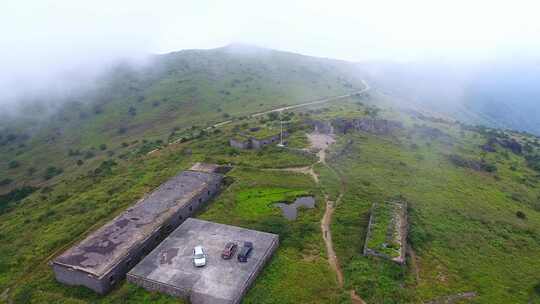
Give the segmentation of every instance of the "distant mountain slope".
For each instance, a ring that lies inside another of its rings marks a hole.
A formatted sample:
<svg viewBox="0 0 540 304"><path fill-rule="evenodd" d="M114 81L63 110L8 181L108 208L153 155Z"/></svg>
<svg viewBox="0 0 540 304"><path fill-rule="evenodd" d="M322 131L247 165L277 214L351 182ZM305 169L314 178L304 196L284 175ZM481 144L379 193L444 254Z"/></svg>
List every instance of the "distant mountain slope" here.
<svg viewBox="0 0 540 304"><path fill-rule="evenodd" d="M36 100L25 101L21 115L10 117L0 115L0 169L8 168L10 163L18 165L8 170L0 170L0 179L30 180L34 183L43 183L46 167L77 169L76 162L96 162L112 153L122 153L118 149L136 140L152 141L157 140L166 141L168 136L196 126L203 127L210 123L284 105L300 103L319 98L343 94L363 88L361 73L356 66L342 61L304 56L297 54L241 45L230 45L222 48L207 50L189 50L153 56L145 63L135 65L120 63L81 89L58 96L45 96ZM0 193L17 184L5 182L11 186L0 185Z"/></svg>
<svg viewBox="0 0 540 304"><path fill-rule="evenodd" d="M473 81L467 88L464 98L464 103L467 108L476 113L481 113L492 120L507 128L526 131L536 134L540 134L540 66L531 62L511 65L492 66L478 73Z"/></svg>
<svg viewBox="0 0 540 304"><path fill-rule="evenodd" d="M501 128L506 128L540 134L540 66L535 60L526 61L483 63L427 63L402 64L394 63L376 63L363 65L364 69L369 73L373 83L378 85L380 89L400 100L406 100L408 104L444 114L471 123L484 124Z"/></svg>

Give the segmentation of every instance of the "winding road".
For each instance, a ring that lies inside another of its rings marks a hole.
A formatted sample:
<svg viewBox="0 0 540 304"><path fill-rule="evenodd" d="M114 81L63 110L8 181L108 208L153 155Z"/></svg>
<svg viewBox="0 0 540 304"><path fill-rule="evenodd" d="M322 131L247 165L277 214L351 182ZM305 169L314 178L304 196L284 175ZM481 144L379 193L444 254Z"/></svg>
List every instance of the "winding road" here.
<svg viewBox="0 0 540 304"><path fill-rule="evenodd" d="M280 107L278 108L252 114L248 115L253 118L259 117L273 112L280 112L288 110L295 109L308 106L322 104L333 101L345 98L364 93L370 90L371 88L365 80L361 80L365 88L346 94L337 96L329 97L317 100L303 103L294 105ZM204 129L207 131L218 128L233 122L233 118L228 120L222 121L214 124ZM172 142L172 144L177 144L183 139L181 138Z"/></svg>
<svg viewBox="0 0 540 304"><path fill-rule="evenodd" d="M325 98L313 101L295 105L286 106L278 108L257 113L251 115L251 117L257 117L274 112L280 112L293 109L314 105L323 104L328 102L337 100L345 98L364 93L371 89L367 82L363 79L362 82L366 88L351 93L342 95Z"/></svg>

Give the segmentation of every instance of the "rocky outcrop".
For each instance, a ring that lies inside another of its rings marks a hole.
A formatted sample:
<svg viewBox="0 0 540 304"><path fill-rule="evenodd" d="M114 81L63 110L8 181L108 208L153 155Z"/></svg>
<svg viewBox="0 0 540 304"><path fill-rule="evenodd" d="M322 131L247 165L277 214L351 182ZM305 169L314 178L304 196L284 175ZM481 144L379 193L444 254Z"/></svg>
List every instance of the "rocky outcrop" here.
<svg viewBox="0 0 540 304"><path fill-rule="evenodd" d="M316 133L327 134L332 134L333 132L333 127L331 122L329 121L324 121L312 120L307 123L312 127L314 132Z"/></svg>
<svg viewBox="0 0 540 304"><path fill-rule="evenodd" d="M389 135L403 128L403 126L400 122L382 119L371 118L349 119L345 119L339 118L332 121L332 125L333 125L336 132L345 134L354 131L361 131L373 134L382 135Z"/></svg>
<svg viewBox="0 0 540 304"><path fill-rule="evenodd" d="M523 146L516 140L512 138L503 138L489 137L486 143L485 144L480 146L483 151L490 152L496 152L496 146L497 144L502 147L511 151L515 154L520 155L523 153Z"/></svg>

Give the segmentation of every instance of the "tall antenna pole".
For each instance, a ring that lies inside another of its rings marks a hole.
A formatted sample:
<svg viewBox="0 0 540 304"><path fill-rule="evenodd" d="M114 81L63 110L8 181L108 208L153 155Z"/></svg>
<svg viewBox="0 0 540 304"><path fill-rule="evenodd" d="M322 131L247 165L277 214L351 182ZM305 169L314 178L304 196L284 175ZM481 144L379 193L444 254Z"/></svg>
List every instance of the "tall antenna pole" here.
<svg viewBox="0 0 540 304"><path fill-rule="evenodd" d="M280 145L283 146L283 122L281 119L280 123L281 127L280 138Z"/></svg>

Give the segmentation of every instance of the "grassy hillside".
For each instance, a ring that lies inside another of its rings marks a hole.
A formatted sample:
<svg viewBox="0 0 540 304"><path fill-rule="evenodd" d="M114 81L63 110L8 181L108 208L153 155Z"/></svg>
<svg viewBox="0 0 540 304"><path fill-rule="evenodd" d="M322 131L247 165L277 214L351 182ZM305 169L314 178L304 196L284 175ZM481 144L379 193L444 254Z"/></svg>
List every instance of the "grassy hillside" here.
<svg viewBox="0 0 540 304"><path fill-rule="evenodd" d="M40 114L48 110L31 107L25 111L25 119L0 118L0 182L0 194L25 184L46 185L55 182L61 169L67 176L73 172L82 173L94 168L105 158L123 156L127 151L143 147L149 151L154 147L193 132L192 128L200 128L216 122L274 108L280 105L288 105L345 93L364 88L359 72L348 63L240 45L233 45L211 50L191 50L155 56L143 64L136 65L120 64L109 71L83 92L76 92L69 96L47 102L64 105L46 117Z"/></svg>
<svg viewBox="0 0 540 304"><path fill-rule="evenodd" d="M481 148L492 134L483 130L443 121L416 118L388 111L381 115L405 122L405 128L391 135L383 136L360 132L342 136L329 162L339 175L321 173L323 182L331 191L338 192L339 184L335 180L342 180L345 184L344 196L336 211L333 226L335 245L345 273L347 286L354 289L369 303L417 303L463 292L474 292L478 295L470 303L540 303L540 276L536 270L537 257L540 253L539 173L528 166L525 157L499 145L494 152L487 152ZM361 256L372 203L398 198L409 203L410 240L411 246L406 267L400 267L388 261ZM474 160L481 160L491 165L483 167L472 166ZM451 161L457 156L470 162ZM528 141L536 141L535 137L528 137ZM345 108L339 111L354 112Z"/></svg>
<svg viewBox="0 0 540 304"><path fill-rule="evenodd" d="M99 296L85 288L68 287L56 282L47 261L127 208L140 197L197 160L233 165L226 189L196 217L280 234L280 247L245 298L244 303L351 303L349 291L353 290L368 303L422 303L465 292L474 292L475 296L463 303L540 303L540 276L537 270L540 247L540 139L526 134L472 126L411 111L401 112L380 105L392 104L392 97L373 90L369 94L295 110L285 116L291 120L290 150L268 147L259 151L244 151L230 148L227 139L247 127L277 124L274 115L251 118L247 115L284 104L293 104L364 88L356 71L344 63L267 50L229 47L205 51L185 51L155 57L148 65L136 67L121 66L100 80L95 90L79 96L49 118L38 122L2 120L0 144L0 301L18 303L176 303L180 300L147 291L123 282L107 296ZM383 259L361 255L372 203L394 199L407 203L410 229L407 262L403 267ZM308 147L309 120L358 119L368 117L399 122L390 132L347 131L336 135L337 144L332 145L325 164L314 165L321 182L317 184L306 174L274 169L309 166L317 161L316 156L294 150ZM328 262L320 225L326 195L337 203L331 227L334 246L346 282L342 289ZM315 209L300 209L297 221L286 221L274 203L307 194L316 197ZM213 123L232 118L232 122L221 127L204 129Z"/></svg>

